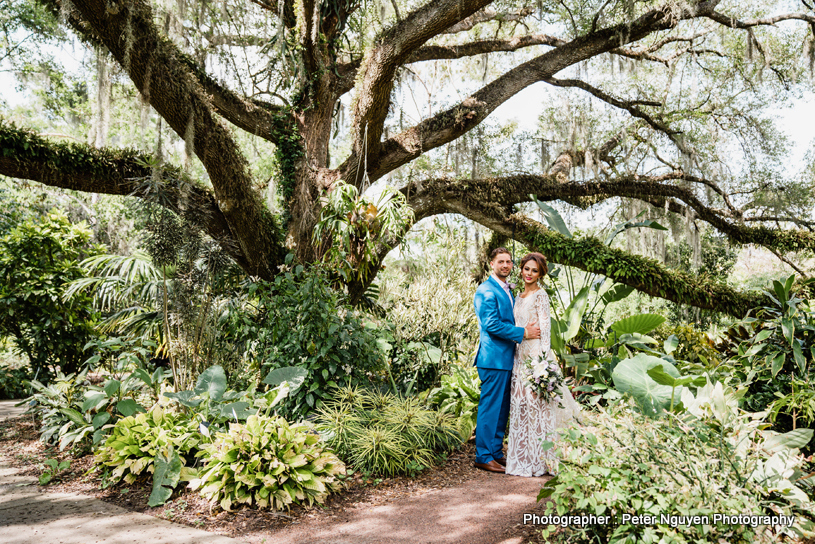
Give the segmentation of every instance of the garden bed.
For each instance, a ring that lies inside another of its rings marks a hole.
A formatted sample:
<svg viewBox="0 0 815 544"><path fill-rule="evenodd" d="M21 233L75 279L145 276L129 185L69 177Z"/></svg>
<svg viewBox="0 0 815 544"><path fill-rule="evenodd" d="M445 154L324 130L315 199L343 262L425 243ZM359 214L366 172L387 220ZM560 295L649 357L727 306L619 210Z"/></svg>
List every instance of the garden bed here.
<svg viewBox="0 0 815 544"><path fill-rule="evenodd" d="M253 534L259 538L291 525L324 521L340 516L348 509L382 505L404 498L458 485L475 478L479 473L472 467L474 447L470 441L450 455L442 465L424 470L415 477L367 478L357 472L348 478L346 491L329 496L325 505L312 507L294 506L288 511L276 512L243 507L227 512L215 507L195 492L182 487L164 506L150 508L147 503L152 487L150 475L140 478L132 486L124 483L108 486L93 465L93 454L74 458L55 447L48 447L38 440L37 427L30 416L20 416L0 422L0 458L30 476L40 476L45 459L70 460L70 467L46 487L51 492L76 492L89 495L132 511L139 512L217 533L252 540ZM506 536L535 536L520 526L516 534Z"/></svg>

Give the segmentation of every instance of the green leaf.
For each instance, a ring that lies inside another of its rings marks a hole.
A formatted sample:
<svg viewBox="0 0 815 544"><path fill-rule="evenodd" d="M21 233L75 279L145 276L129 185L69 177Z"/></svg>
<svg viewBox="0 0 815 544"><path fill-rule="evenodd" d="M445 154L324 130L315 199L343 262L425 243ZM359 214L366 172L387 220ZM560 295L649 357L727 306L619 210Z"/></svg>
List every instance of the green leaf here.
<svg viewBox="0 0 815 544"><path fill-rule="evenodd" d="M117 409L124 417L128 417L136 413L144 413L146 410L133 399L123 399L117 403Z"/></svg>
<svg viewBox="0 0 815 544"><path fill-rule="evenodd" d="M586 286L581 289L570 303L564 313L564 318L566 327L563 333L563 341L567 342L576 336L579 331L583 316L587 307L590 286Z"/></svg>
<svg viewBox="0 0 815 544"><path fill-rule="evenodd" d="M669 374L663 370L663 366L660 364L646 370L648 375L658 384L667 386L672 387L676 387L677 378Z"/></svg>
<svg viewBox="0 0 815 544"><path fill-rule="evenodd" d="M609 326L610 328L619 334L634 334L632 333L646 334L660 325L666 320L662 315L646 313L644 314L638 314L618 321Z"/></svg>
<svg viewBox="0 0 815 544"><path fill-rule="evenodd" d="M199 406L203 401L205 399L197 398L195 392L187 390L175 393L173 392L166 392L162 394L166 397L175 400L186 407L195 408Z"/></svg>
<svg viewBox="0 0 815 544"><path fill-rule="evenodd" d="M669 406L672 392L672 387L658 384L647 372L654 367L660 366L664 372L674 378L680 378L680 374L674 366L663 359L641 353L636 356L619 362L612 373L612 379L617 390L622 393L628 393L634 398L645 414L653 417L659 415L661 411ZM682 391L676 390L675 399L679 396Z"/></svg>
<svg viewBox="0 0 815 544"><path fill-rule="evenodd" d="M256 414L258 410L250 408L250 404L245 401L240 401L220 406L220 417L232 418L235 417L240 420L244 420L251 415Z"/></svg>
<svg viewBox="0 0 815 544"><path fill-rule="evenodd" d="M155 457L154 463L155 471L153 477L153 487L152 492L148 500L148 505L152 507L162 505L169 499L172 494L173 490L180 480L181 469L183 465L177 452L171 447L169 451L160 453Z"/></svg>
<svg viewBox="0 0 815 544"><path fill-rule="evenodd" d="M794 333L794 325L793 321L789 318L784 317L781 321L782 332L784 337L791 346L793 345Z"/></svg>
<svg viewBox="0 0 815 544"><path fill-rule="evenodd" d="M558 482L558 476L556 476L547 481L544 485L539 492L537 498L538 502L542 500L551 496L556 490L556 486Z"/></svg>
<svg viewBox="0 0 815 544"><path fill-rule="evenodd" d="M782 352L778 353L772 361L772 374L774 378L783 367L786 360L786 354Z"/></svg>
<svg viewBox="0 0 815 544"><path fill-rule="evenodd" d="M149 387L152 387L153 383L149 373L145 370L140 368L134 371L131 375L139 379L143 382Z"/></svg>
<svg viewBox="0 0 815 544"><path fill-rule="evenodd" d="M635 289L634 287L618 283L615 284L604 293L601 298L605 304L619 301L624 299L632 293Z"/></svg>
<svg viewBox="0 0 815 544"><path fill-rule="evenodd" d="M110 413L105 411L99 413L94 416L92 421L92 425L95 430L99 429L109 421L111 417Z"/></svg>
<svg viewBox="0 0 815 544"><path fill-rule="evenodd" d="M675 335L671 334L665 341L663 345L664 352L667 354L671 354L678 346L679 342L679 338Z"/></svg>
<svg viewBox="0 0 815 544"><path fill-rule="evenodd" d="M789 292L784 288L785 286L778 281L773 279L772 286L773 284L773 289L778 298L778 300L781 304L782 308L784 307L788 300L787 293Z"/></svg>
<svg viewBox="0 0 815 544"><path fill-rule="evenodd" d="M553 350L558 353L562 353L565 348L565 343L563 337L563 332L566 327L563 322L555 318L553 313L550 318L550 342Z"/></svg>
<svg viewBox="0 0 815 544"><path fill-rule="evenodd" d="M308 375L308 371L300 367L288 366L290 367L283 367L272 370L264 379L263 383L273 386L277 386L286 381L289 385L292 393L300 387Z"/></svg>
<svg viewBox="0 0 815 544"><path fill-rule="evenodd" d="M773 331L768 329L766 329L761 331L757 334L753 340L754 343L758 343L762 342L772 335Z"/></svg>
<svg viewBox="0 0 815 544"><path fill-rule="evenodd" d="M813 429L796 429L786 433L780 434L770 434L765 440L763 444L764 448L770 451L777 451L784 448L802 448L809 443L813 436Z"/></svg>
<svg viewBox="0 0 815 544"><path fill-rule="evenodd" d="M572 235L559 212L547 204L537 199L533 194L529 196L534 200L541 211L543 216L550 228L551 228L568 238L572 238Z"/></svg>
<svg viewBox="0 0 815 544"><path fill-rule="evenodd" d="M71 408L60 408L60 410L70 421L79 426L84 426L88 424L81 413Z"/></svg>
<svg viewBox="0 0 815 544"><path fill-rule="evenodd" d="M98 391L89 391L85 393L86 397L83 403L81 408L83 412L86 412L93 409L98 409L100 405L106 401L108 397L104 392Z"/></svg>
<svg viewBox="0 0 815 544"><path fill-rule="evenodd" d="M226 376L223 368L219 365L213 365L204 371L198 378L194 391L198 395L208 394L209 398L215 401L220 400L226 389Z"/></svg>
<svg viewBox="0 0 815 544"><path fill-rule="evenodd" d="M119 391L121 384L119 380L114 379L110 379L105 383L104 390L107 396L110 397L114 395Z"/></svg>
<svg viewBox="0 0 815 544"><path fill-rule="evenodd" d="M806 376L806 367L807 365L804 357L802 351L800 340L795 339L793 346L793 352L794 358L798 366L800 372L802 376Z"/></svg>

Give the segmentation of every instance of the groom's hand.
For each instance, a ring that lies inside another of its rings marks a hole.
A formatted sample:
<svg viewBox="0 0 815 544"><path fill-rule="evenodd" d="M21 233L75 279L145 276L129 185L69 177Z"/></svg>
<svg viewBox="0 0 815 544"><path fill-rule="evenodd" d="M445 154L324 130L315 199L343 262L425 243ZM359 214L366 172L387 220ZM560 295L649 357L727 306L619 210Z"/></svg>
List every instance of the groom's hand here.
<svg viewBox="0 0 815 544"><path fill-rule="evenodd" d="M524 339L540 339L540 329L536 321L531 321L525 328Z"/></svg>

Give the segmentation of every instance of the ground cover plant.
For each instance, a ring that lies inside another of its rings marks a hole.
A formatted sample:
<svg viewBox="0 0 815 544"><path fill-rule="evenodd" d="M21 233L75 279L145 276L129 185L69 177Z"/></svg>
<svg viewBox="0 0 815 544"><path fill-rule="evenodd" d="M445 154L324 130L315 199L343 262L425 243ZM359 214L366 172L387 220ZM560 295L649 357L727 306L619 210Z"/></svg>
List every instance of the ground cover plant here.
<svg viewBox="0 0 815 544"><path fill-rule="evenodd" d="M204 447L199 455L207 462L200 472L200 476L191 482L191 487L227 511L234 505L244 504L279 510L294 504L312 504L324 502L329 492L341 490L345 466L334 454L324 448L318 435L310 430L308 425L290 425L281 417L252 415L243 423L230 423L228 432L217 433L212 442Z"/></svg>
<svg viewBox="0 0 815 544"><path fill-rule="evenodd" d="M468 422L461 428L453 416L428 408L416 397L402 397L396 394L367 391L357 388L346 388L336 392L333 400L317 413L316 427L328 445L349 466L359 471L386 476L415 473L438 462L440 456L460 446L472 430Z"/></svg>
<svg viewBox="0 0 815 544"><path fill-rule="evenodd" d="M634 404L626 401L609 408L585 414L585 427L562 430L560 473L544 485L538 499L548 498L544 510L550 515L610 515L618 522L558 528L551 525L542 532L548 542L776 542L784 535L795 539L812 537L815 526L813 511L814 489L806 478L815 468L797 450L811 438L812 430L799 430L785 435L761 430L764 417L739 410L737 396L733 390L716 383L704 386L694 395L685 389L682 396L685 411L656 420L638 412ZM787 516L795 521L782 527L769 527L738 523L713 523L715 513ZM640 516L655 516L653 523L622 523L620 516L625 513ZM709 523L689 523L670 516L708 516Z"/></svg>

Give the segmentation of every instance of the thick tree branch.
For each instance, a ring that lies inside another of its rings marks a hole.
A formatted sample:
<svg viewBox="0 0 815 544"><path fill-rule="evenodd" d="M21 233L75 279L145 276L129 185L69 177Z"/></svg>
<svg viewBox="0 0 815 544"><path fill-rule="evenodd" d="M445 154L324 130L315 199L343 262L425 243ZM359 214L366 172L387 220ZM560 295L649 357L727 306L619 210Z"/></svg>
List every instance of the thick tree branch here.
<svg viewBox="0 0 815 544"><path fill-rule="evenodd" d="M390 96L393 89L396 70L423 44L452 25L489 4L493 0L432 0L421 6L385 32L378 41L379 45L370 50L362 64L363 73L357 86L359 93L355 105L353 117L353 152L360 157L364 148L370 156L378 156L384 123L390 104ZM367 139L363 136L367 133Z"/></svg>
<svg viewBox="0 0 815 544"><path fill-rule="evenodd" d="M295 120L287 108L271 104L260 100L248 98L235 93L219 83L200 68L194 60L179 52L178 59L185 64L197 78L203 90L208 94L217 113L234 125L250 133L265 139L277 145L282 137L286 137L295 130Z"/></svg>
<svg viewBox="0 0 815 544"><path fill-rule="evenodd" d="M574 267L588 272L601 274L646 294L699 308L723 313L739 318L743 317L750 309L769 304L769 299L762 293L737 291L725 284L710 278L703 274L692 274L670 269L655 260L627 253L621 250L610 248L596 238L568 238L521 214L515 214L508 217L491 221L491 228L500 233L514 238L528 247L545 255L552 262Z"/></svg>
<svg viewBox="0 0 815 544"><path fill-rule="evenodd" d="M0 118L0 174L10 177L35 181L49 186L84 192L126 196L130 195L143 196L138 191L143 182L154 177L154 171L149 165L152 157L133 150L113 150L96 148L80 143L53 143L29 131L20 130ZM223 249L242 267L249 268L249 262L240 250L223 214L216 204L214 196L207 190L189 183L181 183L183 175L180 169L166 165L160 169L160 175L164 182L162 186L171 209L191 220L220 244Z"/></svg>
<svg viewBox="0 0 815 544"><path fill-rule="evenodd" d="M728 211L709 207L699 200L691 190L669 182L684 179L684 173L677 172L660 176L628 176L609 181L572 182L562 183L556 175L521 175L498 178L452 180L443 178L426 180L402 189L414 210L416 220L439 213L456 212L476 220L472 213L488 213L494 216L505 214L515 204L529 201L529 195L533 194L541 201L559 200L592 204L613 196L635 198L684 216L692 209L693 216L706 221L736 243L743 244L752 243L783 251L799 251L803 249L815 249L815 233L802 230L789 230L771 229L763 226L751 227L742 224ZM674 199L682 201L685 205L678 203Z"/></svg>
<svg viewBox="0 0 815 544"><path fill-rule="evenodd" d="M489 196L478 192L479 188L472 185L485 180L460 180L460 194L453 197L434 192L433 179L421 184L422 188L419 192L410 194L410 201L416 213L416 219L442 213L459 213L491 229L503 237L511 237L533 250L543 253L552 262L574 267L588 272L601 274L649 295L700 308L724 313L741 318L752 308L768 304L769 300L761 293L736 291L725 284L709 278L704 274L691 274L669 269L657 261L608 247L601 241L591 237L579 238L568 238L521 214L511 214L508 207L499 203L493 204L492 196L506 196L505 183L495 184ZM527 187L521 175L513 180L524 185L523 189L516 187L516 193ZM548 187L563 187L555 181L549 179ZM448 184L443 182L438 189L447 190Z"/></svg>
<svg viewBox="0 0 815 544"><path fill-rule="evenodd" d="M634 42L654 32L674 27L682 19L692 18L711 11L717 2L699 2L694 8L677 13L666 7L650 11L629 24L617 25L578 38L569 43L547 52L509 71L464 100L458 105L421 122L417 125L383 143L381 152L378 156L369 154L368 162L370 180L376 180L394 169L414 159L425 152L455 140L479 124L495 109L510 98L533 83L549 78L566 67L599 54L617 49L624 43ZM340 168L346 181L353 182L353 174L361 156L356 148L353 154Z"/></svg>
<svg viewBox="0 0 815 544"><path fill-rule="evenodd" d="M421 47L406 61L411 63L434 60L457 59L492 52L509 52L537 45L547 45L555 47L564 43L562 39L543 34L520 36L506 39L484 40L458 45L432 45Z"/></svg>
<svg viewBox="0 0 815 544"><path fill-rule="evenodd" d="M266 278L274 277L277 265L283 262L286 252L282 244L282 233L279 225L252 186L252 178L246 161L229 131L214 114L207 92L175 46L158 32L150 4L142 0L132 0L126 3L112 4L105 0L73 0L69 21L84 38L104 45L127 73L145 98L176 133L190 143L207 171L215 192L216 202L249 263L249 272ZM40 0L58 11L60 7L59 0Z"/></svg>

